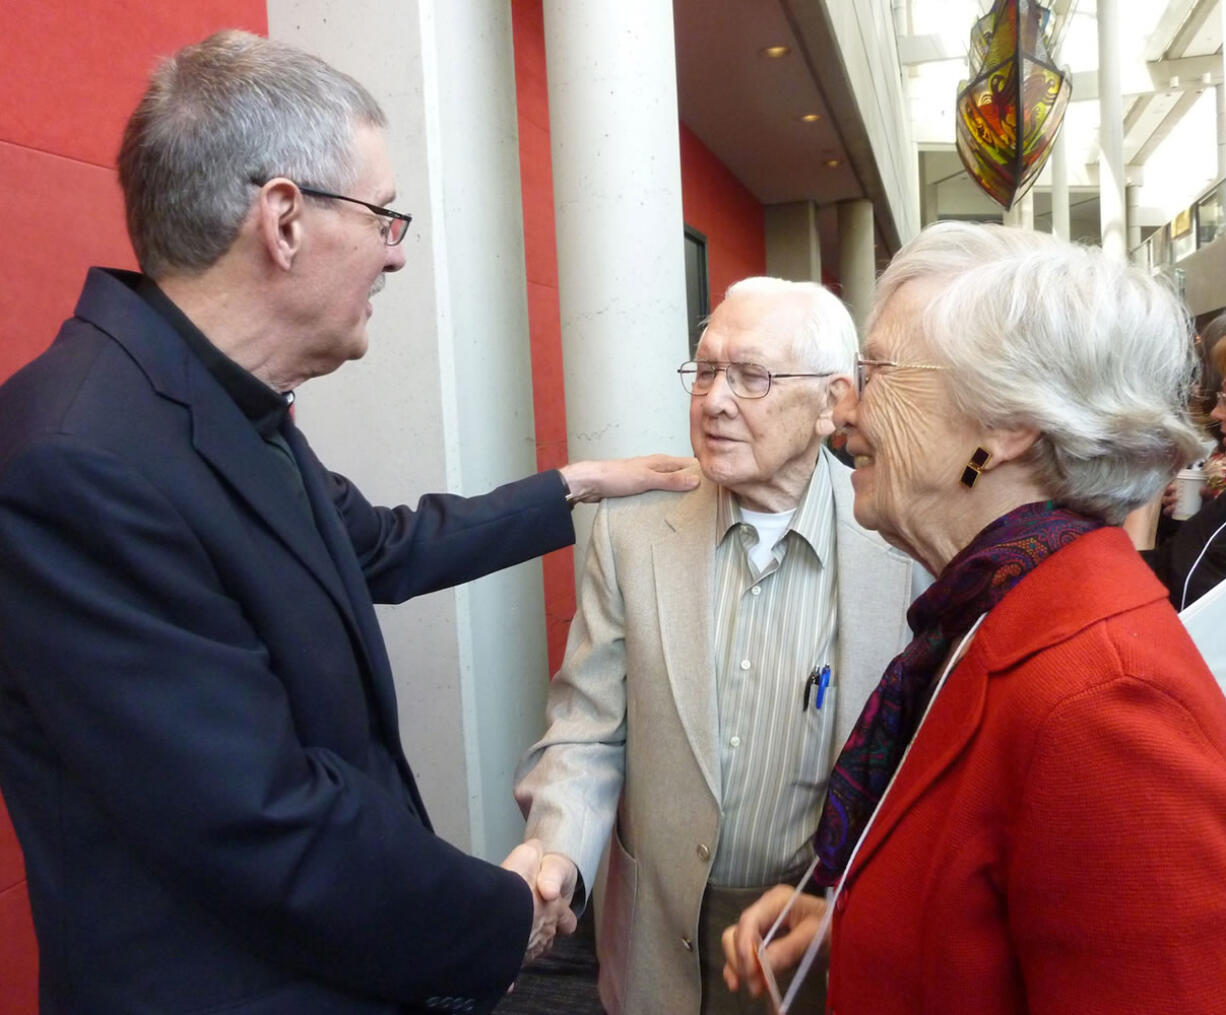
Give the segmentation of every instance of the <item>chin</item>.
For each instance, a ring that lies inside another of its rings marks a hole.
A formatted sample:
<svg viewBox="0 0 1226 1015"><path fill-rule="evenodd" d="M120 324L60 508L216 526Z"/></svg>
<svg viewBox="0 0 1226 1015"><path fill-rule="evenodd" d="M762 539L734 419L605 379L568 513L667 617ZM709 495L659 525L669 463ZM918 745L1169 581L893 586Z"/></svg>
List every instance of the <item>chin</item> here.
<svg viewBox="0 0 1226 1015"><path fill-rule="evenodd" d="M714 459L710 456L699 456L699 462L700 470L705 478L713 484L729 488L734 488L745 479L735 468L729 467L728 463L721 463L718 459Z"/></svg>
<svg viewBox="0 0 1226 1015"><path fill-rule="evenodd" d="M364 327L360 333L356 335L348 345L347 353L344 359L351 360L358 360L365 356L369 347L369 341Z"/></svg>
<svg viewBox="0 0 1226 1015"><path fill-rule="evenodd" d="M853 515L856 521L861 527L871 531L877 531L877 519L869 509L866 499L857 494L853 503Z"/></svg>

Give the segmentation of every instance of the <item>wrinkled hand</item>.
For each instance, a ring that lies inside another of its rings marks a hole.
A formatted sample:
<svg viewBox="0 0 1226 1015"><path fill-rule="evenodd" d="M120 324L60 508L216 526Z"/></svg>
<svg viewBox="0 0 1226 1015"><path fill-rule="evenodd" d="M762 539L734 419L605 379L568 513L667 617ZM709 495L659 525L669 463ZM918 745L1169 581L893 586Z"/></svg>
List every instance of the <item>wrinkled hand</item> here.
<svg viewBox="0 0 1226 1015"><path fill-rule="evenodd" d="M641 493L650 490L689 491L699 484L699 472L694 458L656 454L626 459L574 462L560 468L574 498L585 503L594 502L609 497L619 497Z"/></svg>
<svg viewBox="0 0 1226 1015"><path fill-rule="evenodd" d="M759 997L767 987L756 953L756 945L768 931L793 894L792 886L776 885L744 911L737 924L727 927L721 937L726 960L723 975L726 984L733 993L744 987L752 997ZM800 962L818 930L827 905L823 897L801 894L785 918L782 926L768 946L764 957L776 975L792 968Z"/></svg>
<svg viewBox="0 0 1226 1015"><path fill-rule="evenodd" d="M515 848L502 863L502 867L520 874L532 890L533 900L533 922L524 957L524 964L530 963L544 954L550 949L557 934L570 934L575 930L577 919L570 906L577 881L577 866L567 858L557 853L544 854L540 839L530 839Z"/></svg>

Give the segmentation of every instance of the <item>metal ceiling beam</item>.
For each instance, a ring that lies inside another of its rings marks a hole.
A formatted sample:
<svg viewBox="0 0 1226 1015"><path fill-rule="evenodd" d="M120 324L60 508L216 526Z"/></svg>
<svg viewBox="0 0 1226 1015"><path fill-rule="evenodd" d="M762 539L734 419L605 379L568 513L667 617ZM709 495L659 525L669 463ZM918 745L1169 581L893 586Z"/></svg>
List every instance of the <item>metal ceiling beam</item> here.
<svg viewBox="0 0 1226 1015"><path fill-rule="evenodd" d="M1219 0L1198 0L1176 33L1164 57L1183 57L1198 33L1203 29L1210 16L1217 13L1219 9ZM1180 6L1185 0L1179 0Z"/></svg>
<svg viewBox="0 0 1226 1015"><path fill-rule="evenodd" d="M1167 56L1182 28L1197 7L1216 5L1216 0L1169 0L1148 41L1145 53L1146 61L1157 61ZM1182 49L1173 55L1182 56Z"/></svg>
<svg viewBox="0 0 1226 1015"><path fill-rule="evenodd" d="M1184 58L1184 54L1198 32L1202 30L1210 14L1218 11L1220 3L1226 0L1165 0L1164 9L1150 37L1145 54L1151 64L1162 63L1173 64ZM1208 72L1210 83L1217 84L1221 79L1221 56L1208 58L1217 61L1217 66L1195 70L1189 67L1182 74L1178 69L1167 75L1168 86L1172 76L1194 88L1205 88L1204 75ZM1125 117L1126 132L1130 121L1134 125L1144 118L1154 92L1137 95L1131 103ZM1150 152L1174 125L1168 114L1154 131L1142 144L1133 161L1144 159L1142 153ZM1186 91L1175 107L1181 117L1195 100L1195 91ZM1172 88L1154 89L1170 93Z"/></svg>
<svg viewBox="0 0 1226 1015"><path fill-rule="evenodd" d="M953 33L944 33L901 35L897 39L901 65L905 67L928 63L955 60L964 60L968 54L971 25L967 25L961 37ZM1050 34L1053 53L1058 53L1067 25L1076 11L1079 0L1057 0L1049 4L1053 19Z"/></svg>
<svg viewBox="0 0 1226 1015"><path fill-rule="evenodd" d="M1167 136L1199 98L1198 94L1194 92L1185 92L1178 100L1167 115L1136 152L1130 161L1130 165L1143 165L1159 144Z"/></svg>
<svg viewBox="0 0 1226 1015"><path fill-rule="evenodd" d="M1199 91L1223 81L1221 54L1215 54L1148 62L1145 67L1149 80L1149 87L1136 87L1136 83L1124 82L1125 98L1192 91ZM1072 74L1072 96L1075 101L1094 100L1098 98L1097 70Z"/></svg>

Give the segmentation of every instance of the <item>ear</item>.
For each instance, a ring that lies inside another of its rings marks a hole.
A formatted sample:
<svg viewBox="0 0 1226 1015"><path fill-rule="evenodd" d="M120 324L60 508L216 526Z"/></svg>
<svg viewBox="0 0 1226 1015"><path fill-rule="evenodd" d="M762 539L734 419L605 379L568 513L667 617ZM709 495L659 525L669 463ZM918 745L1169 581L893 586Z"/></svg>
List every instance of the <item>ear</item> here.
<svg viewBox="0 0 1226 1015"><path fill-rule="evenodd" d="M1028 451L1040 436L1039 429L1028 426L1010 428L994 428L984 435L982 446L991 452L992 458L983 470L988 472L993 468L1018 459Z"/></svg>
<svg viewBox="0 0 1226 1015"><path fill-rule="evenodd" d="M829 379L824 392L822 408L815 422L815 430L818 437L823 439L831 435L837 428L834 418L834 407L843 400L854 387L850 375L840 374Z"/></svg>
<svg viewBox="0 0 1226 1015"><path fill-rule="evenodd" d="M302 214L305 206L303 197L296 186L285 178L274 178L262 187L256 201L255 211L257 236L272 262L285 271L290 271L302 245Z"/></svg>

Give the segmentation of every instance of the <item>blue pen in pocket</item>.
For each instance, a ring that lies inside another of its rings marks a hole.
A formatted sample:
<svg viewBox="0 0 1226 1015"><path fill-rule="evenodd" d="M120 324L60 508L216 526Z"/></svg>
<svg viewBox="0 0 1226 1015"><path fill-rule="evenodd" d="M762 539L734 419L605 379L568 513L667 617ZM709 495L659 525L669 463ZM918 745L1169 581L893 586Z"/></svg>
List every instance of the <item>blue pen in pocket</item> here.
<svg viewBox="0 0 1226 1015"><path fill-rule="evenodd" d="M829 685L831 677L830 665L823 665L819 670L815 668L806 680L804 689L802 711L808 711L812 688L817 687L815 703L816 710L820 711L823 705L826 691Z"/></svg>

